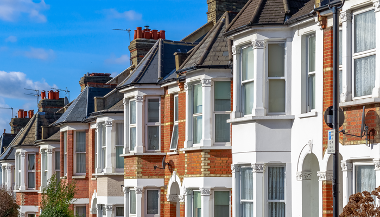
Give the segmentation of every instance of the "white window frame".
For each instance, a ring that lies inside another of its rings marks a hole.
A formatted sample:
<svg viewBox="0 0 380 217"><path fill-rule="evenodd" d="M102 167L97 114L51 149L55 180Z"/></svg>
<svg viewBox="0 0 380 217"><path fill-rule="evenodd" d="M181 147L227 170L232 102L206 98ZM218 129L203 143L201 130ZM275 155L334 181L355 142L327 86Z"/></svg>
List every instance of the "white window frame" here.
<svg viewBox="0 0 380 217"><path fill-rule="evenodd" d="M47 157L47 149L41 149L41 155L40 153L41 159L40 158L41 166L40 164L41 168L41 184L40 182L41 186L41 191L42 189L42 188L47 186L48 180L48 171L47 166L48 162ZM44 173L45 171L46 175L46 177L45 184L43 180ZM45 154L45 163L43 160L43 154ZM44 171L44 169L43 169L46 165L46 170Z"/></svg>
<svg viewBox="0 0 380 217"><path fill-rule="evenodd" d="M30 217L30 216L34 215L34 217L36 217L36 213L25 213L25 215L26 217Z"/></svg>
<svg viewBox="0 0 380 217"><path fill-rule="evenodd" d="M194 192L200 192L200 189L195 189L191 191L191 217L194 217ZM203 209L202 204L201 202L201 210Z"/></svg>
<svg viewBox="0 0 380 217"><path fill-rule="evenodd" d="M145 207L144 211L146 213L142 216L149 217L159 217L160 215L160 207L161 203L160 200L161 194L160 189L150 188L149 189L145 189L145 197L144 201L146 209ZM148 207L147 208L148 203L147 205L148 195L148 191L154 191L152 190L157 191L158 191L158 214L147 214L147 209ZM138 203L137 200L136 203ZM137 213L137 210L136 211Z"/></svg>
<svg viewBox="0 0 380 217"><path fill-rule="evenodd" d="M203 108L201 113L193 113L195 112L194 109L195 87L196 85L200 85L202 92L202 98L203 100L204 95L201 81L197 81L193 83L192 84L192 99L190 99L191 103L191 108L192 114L191 119L192 117L192 133L191 137L193 142L193 146L195 145L199 146L201 144L203 137L202 138L202 133L201 131L201 136L200 134L201 139L199 143L195 143L194 134L195 134L194 127L196 123L194 122L194 118L199 116L202 117L202 122L203 120ZM203 130L203 123L202 125L202 132ZM202 109L204 105L202 103Z"/></svg>
<svg viewBox="0 0 380 217"><path fill-rule="evenodd" d="M86 144L87 142L87 136L86 131L80 130L78 131L74 131L74 145L73 152L74 154L73 158L74 162L73 166L74 174L75 175L83 176L86 175L86 171L85 173L79 173L75 170L77 170L77 154L86 154L86 158L87 157L87 153L86 151L84 152L76 152L76 139L77 133L84 133L86 136ZM87 163L85 160L86 166L87 169ZM84 145L86 145L86 149L85 150L87 149L87 144Z"/></svg>
<svg viewBox="0 0 380 217"><path fill-rule="evenodd" d="M242 202L250 203L254 204L254 197L253 195L252 200L248 200L244 199L241 198L242 194L242 180L241 169L248 168L252 169L251 165L242 165L240 166L239 177L240 182L239 185L239 212L241 216L242 214ZM251 174L253 178L253 173L251 173ZM252 211L253 213L253 210Z"/></svg>
<svg viewBox="0 0 380 217"><path fill-rule="evenodd" d="M20 184L21 180L22 173L21 166L21 153L19 152L20 153L16 153L16 160L15 164L16 174L16 189L19 189L21 186L21 182ZM3 180L3 183L7 181L5 180ZM23 163L25 163L24 161Z"/></svg>
<svg viewBox="0 0 380 217"><path fill-rule="evenodd" d="M264 181L265 179L265 185L264 183L265 189L264 187L265 203L265 213L267 213L266 216L269 217L269 202L283 202L285 205L285 216L287 216L287 208L288 210L286 198L287 192L287 182L286 169L286 165L284 164L267 164L264 176L265 176ZM268 175L269 167L283 167L284 169L284 200L269 200L268 197L268 185L269 179Z"/></svg>
<svg viewBox="0 0 380 217"><path fill-rule="evenodd" d="M215 215L214 211L215 205L215 194L216 190L218 192L222 191L230 193L229 194L229 217L231 217L231 203L232 199L231 195L231 191L227 189L215 189L212 192L214 193L210 196L212 196L212 200L211 207L212 205L211 211L212 209L211 214L212 215L210 216L215 217L214 215Z"/></svg>
<svg viewBox="0 0 380 217"><path fill-rule="evenodd" d="M339 71L338 78L339 76L339 81L338 86L339 84L338 92L339 90L338 98L339 96L339 101L340 103L340 99L342 92L343 94L343 72L344 74L343 65L343 31L341 26L339 29L339 36L341 37L341 41L340 43L338 37L338 49L339 55L341 55L342 60L342 64L339 64ZM341 42L342 47L342 51L340 54L339 48ZM338 61L339 63L339 59L338 57Z"/></svg>
<svg viewBox="0 0 380 217"><path fill-rule="evenodd" d="M106 165L105 167L106 161L107 152L106 143L106 136L107 138L106 131L106 124L103 120L103 122L100 122L100 135L101 141L99 141L100 143L100 153L97 154L100 154L100 158L101 162L100 161L101 168L104 172Z"/></svg>
<svg viewBox="0 0 380 217"><path fill-rule="evenodd" d="M311 108L309 104L309 78L310 76L314 76L314 81L316 81L316 62L317 64L316 58L316 54L315 57L314 62L315 66L314 71L310 71L310 52L309 54L310 48L310 41L309 41L311 37L315 37L315 53L316 51L316 41L317 43L316 37L316 33L314 32L307 35L306 36L306 56L307 54L306 63L307 61L306 68L307 75L306 78L306 103L306 112L311 112L311 111L316 109L316 104L315 106L316 100L314 96L314 108ZM314 85L314 95L315 97L316 89L316 85Z"/></svg>
<svg viewBox="0 0 380 217"><path fill-rule="evenodd" d="M74 208L74 213L76 217L77 206L78 207L85 207L86 213L85 217L87 217L87 208L86 204L77 204L79 205L75 205Z"/></svg>
<svg viewBox="0 0 380 217"><path fill-rule="evenodd" d="M266 86L265 97L267 112L268 115L285 115L287 112L287 108L288 104L287 99L288 99L287 92L287 83L288 83L287 79L287 75L288 71L287 68L288 64L287 63L288 57L287 50L288 46L286 41L284 40L277 40L275 41L269 41L266 43L265 50L265 76L267 85L264 86ZM271 112L270 113L269 108L269 80L284 80L285 82L285 88L284 92L285 98L285 103L284 108L285 106L285 111L283 112ZM284 55L285 53L284 60L284 73L283 77L269 77L269 66L268 68L269 62L269 45L271 45L272 44L283 44L284 46Z"/></svg>
<svg viewBox="0 0 380 217"><path fill-rule="evenodd" d="M58 171L59 173L59 175L61 170L60 168L61 168L60 163L60 149L58 148L56 148L54 152L54 160L53 158L54 166L54 170L56 175ZM57 169L56 161L57 155L58 152L59 154L58 153L59 159L58 163L59 162L59 169ZM57 179L58 182L60 179L60 175L55 178Z"/></svg>
<svg viewBox="0 0 380 217"><path fill-rule="evenodd" d="M244 84L253 82L253 91L252 108L254 108L255 100L256 100L254 94L256 90L255 86L256 86L254 78L246 80L243 81L243 50L249 48L251 48L253 51L253 46L251 45L244 45L239 48L240 50L240 63L239 61L240 67L240 82L241 86L240 103L241 108L240 110L242 115L245 116L252 116L253 114L251 110L248 114L245 114L245 105L246 103L244 97L245 95L243 86ZM254 58L256 58L255 55ZM255 69L254 72L255 74ZM252 61L254 61L253 59Z"/></svg>
<svg viewBox="0 0 380 217"><path fill-rule="evenodd" d="M352 188L354 192L353 193L353 194L357 193L357 185L356 181L357 177L356 178L357 170L357 166L374 166L374 163L372 162L353 162L353 172L352 177L353 181L352 179L353 188ZM376 172L374 169L375 175L376 178ZM375 190L374 188L373 190Z"/></svg>
<svg viewBox="0 0 380 217"><path fill-rule="evenodd" d="M352 38L351 44L352 48L352 63L351 68L352 66L352 92L353 100L358 100L372 97L372 92L370 95L360 96L355 96L355 60L375 55L376 57L376 49L377 48L369 50L363 51L359 53L355 53L355 16L369 11L374 10L374 8L372 7L368 7L359 10L355 10L352 14L352 28L351 32ZM375 70L375 78L378 76ZM376 21L376 24L378 24L378 21ZM378 42L377 44L376 42L376 47L377 47Z"/></svg>
<svg viewBox="0 0 380 217"><path fill-rule="evenodd" d="M128 207L129 211L128 209L129 216L137 216L137 205L136 190L134 188L130 188L129 195ZM134 214L131 213L131 201L132 193L131 193L133 190L136 200L136 208L135 206L136 213Z"/></svg>
<svg viewBox="0 0 380 217"><path fill-rule="evenodd" d="M137 144L137 135L136 135L137 131L137 107L137 101L134 99L130 99L128 103L129 104L128 109L129 117L128 121L129 129L128 128L129 132L128 134L129 136L128 141L129 147L129 151L133 153L136 148ZM135 146L132 150L131 147L131 128L135 128L135 133L136 137L135 140ZM135 104L135 110L136 108L135 115L135 122L133 125L131 122L132 118L131 109L131 102L134 102Z"/></svg>
<svg viewBox="0 0 380 217"><path fill-rule="evenodd" d="M115 159L113 160L114 164L115 171L118 172L123 172L124 170L124 166L121 168L117 168L117 158L121 156L117 156L116 153L117 147L125 148L124 147L124 122L120 121L115 121L115 134L114 138L115 144ZM118 125L120 125L120 123L123 127L123 132L122 130L123 137L123 141L121 141L121 144L118 144L118 134L119 130L118 129ZM123 155L123 150L122 153Z"/></svg>
<svg viewBox="0 0 380 217"><path fill-rule="evenodd" d="M68 157L66 156L68 156L67 151L68 147L66 146L68 146L67 141L67 131L65 131L64 133L63 131L64 142L63 140L64 144L63 150L64 152L64 176L67 177L67 172L68 168L67 163L68 163L67 161Z"/></svg>
<svg viewBox="0 0 380 217"><path fill-rule="evenodd" d="M173 98L173 127L171 139L170 146L170 150L172 151L176 151L178 149L179 133L179 128L178 130L179 124L179 111L178 113L179 107L179 99L178 94L175 94ZM178 135L177 136L177 144L175 148L172 148L173 141L174 131L175 126L177 126ZM178 106L177 109L178 109L176 112L175 103L176 99L177 101ZM178 120L175 120L176 115L178 116Z"/></svg>
<svg viewBox="0 0 380 217"><path fill-rule="evenodd" d="M157 96L150 96L145 98L145 120L145 141L146 147L145 147L147 152L160 152L161 150L161 98ZM159 122L148 122L148 111L149 107L148 102L149 99L158 99L159 101L159 112L158 110L159 118ZM156 126L159 128L158 143L159 146L157 150L153 150L148 148L149 147L148 140L149 140L148 135L148 127L152 127L150 126Z"/></svg>
<svg viewBox="0 0 380 217"><path fill-rule="evenodd" d="M123 215L119 216L116 215L116 212L117 208L123 208L124 211L124 206L120 205L116 205L115 208L115 217L124 217L124 213L123 211Z"/></svg>
<svg viewBox="0 0 380 217"><path fill-rule="evenodd" d="M37 189L36 183L37 185L36 178L36 153L27 153L26 156L26 170L27 168L26 176L25 181L26 179L27 189L29 190L33 190ZM34 170L29 170L29 155L33 155L35 156L34 161L35 161L34 164ZM35 187L34 188L30 188L29 185L29 180L28 182L29 177L29 173L34 173L34 180L35 184L34 182Z"/></svg>
<svg viewBox="0 0 380 217"><path fill-rule="evenodd" d="M226 142L216 142L216 129L215 125L216 117L217 114L228 114L230 115L232 111L232 104L231 106L230 111L215 111L215 104L214 106L215 100L215 82L227 81L231 83L230 84L232 83L231 79L227 79L227 78L225 79L217 79L213 80L214 86L213 84L212 93L212 109L213 113L212 117L213 117L212 123L213 131L213 137L214 145L217 146L231 146L231 129L232 127L230 125L229 138L230 136L230 141ZM231 95L230 96L230 102L231 100ZM230 93L231 94L231 90ZM231 102L230 103L231 105Z"/></svg>
<svg viewBox="0 0 380 217"><path fill-rule="evenodd" d="M97 170L96 172L98 165L97 166L98 161L97 163L98 159L98 142L99 144L98 137L98 128L99 127L95 128L95 132L94 135L95 133L94 147L93 145L94 149L94 158L95 156L93 168L95 168L95 173L97 173ZM90 171L91 173L93 172L91 171Z"/></svg>

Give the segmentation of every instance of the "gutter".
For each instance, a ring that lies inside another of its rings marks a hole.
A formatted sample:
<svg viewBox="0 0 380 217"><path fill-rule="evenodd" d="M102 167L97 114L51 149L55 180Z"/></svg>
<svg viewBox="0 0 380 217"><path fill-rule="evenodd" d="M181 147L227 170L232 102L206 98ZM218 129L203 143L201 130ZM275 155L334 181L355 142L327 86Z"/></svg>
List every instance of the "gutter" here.
<svg viewBox="0 0 380 217"><path fill-rule="evenodd" d="M188 68L182 69L176 72L178 74L182 74L184 72L189 72L199 69L205 69L203 68L208 69L230 69L232 68L231 65L199 65L201 66L195 65L197 66L193 66Z"/></svg>

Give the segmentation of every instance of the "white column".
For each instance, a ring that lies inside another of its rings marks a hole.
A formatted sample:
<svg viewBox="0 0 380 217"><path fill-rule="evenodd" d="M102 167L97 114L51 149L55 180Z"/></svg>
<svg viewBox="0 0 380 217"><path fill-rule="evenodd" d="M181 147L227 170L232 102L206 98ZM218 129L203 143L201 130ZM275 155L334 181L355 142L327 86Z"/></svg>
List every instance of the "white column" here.
<svg viewBox="0 0 380 217"><path fill-rule="evenodd" d="M353 166L351 162L349 161L343 161L341 162L341 166L343 173L343 178L342 176L343 184L343 207L346 206L349 200L349 198L353 191L351 190L353 189L352 182L352 174L353 176L352 170Z"/></svg>
<svg viewBox="0 0 380 217"><path fill-rule="evenodd" d="M240 217L239 213L240 203L240 198L239 194L240 190L240 167L241 166L232 164L231 166L232 176L232 217Z"/></svg>
<svg viewBox="0 0 380 217"><path fill-rule="evenodd" d="M239 48L235 46L232 47L233 59L233 108L231 114L231 118L237 118L242 117L240 102L241 96L241 79L240 75L241 75L240 71L241 65L241 61L240 48Z"/></svg>
<svg viewBox="0 0 380 217"><path fill-rule="evenodd" d="M264 178L263 174L265 166L264 164L256 163L255 163L251 165L253 174L253 201L254 199L253 208L253 216L262 217L264 214L263 210L264 204L264 184L263 180Z"/></svg>
<svg viewBox="0 0 380 217"><path fill-rule="evenodd" d="M52 155L53 151L52 148L48 148L47 151L47 171L48 169L47 174L47 181L52 178L53 172L53 153Z"/></svg>
<svg viewBox="0 0 380 217"><path fill-rule="evenodd" d="M185 134L186 140L185 138L184 146L185 148L189 148L193 146L193 132L192 134L193 128L193 116L192 118L193 112L193 101L192 103L193 97L193 85L189 83L185 83L186 99L186 123Z"/></svg>
<svg viewBox="0 0 380 217"><path fill-rule="evenodd" d="M352 15L350 11L345 11L340 14L341 19L342 23L342 63L343 67L342 78L341 84L342 82L342 92L340 96L340 101L343 102L351 101L352 99L352 89L353 91L352 82L352 27Z"/></svg>
<svg viewBox="0 0 380 217"><path fill-rule="evenodd" d="M211 189L209 188L200 188L201 194L201 216L210 216L210 197Z"/></svg>
<svg viewBox="0 0 380 217"><path fill-rule="evenodd" d="M8 164L7 164L6 168L7 176L7 189L10 190L12 189L12 176L13 178L12 173L12 165Z"/></svg>
<svg viewBox="0 0 380 217"><path fill-rule="evenodd" d="M213 80L209 79L204 78L206 79L202 79L201 83L202 85L202 134L201 145L204 146L211 146L212 144L212 139L211 141L212 136L211 133L212 133L211 129L212 129L211 125L212 117L212 105L211 107L212 101L212 95L211 97L212 89L211 91L212 84L211 86L212 81Z"/></svg>
<svg viewBox="0 0 380 217"><path fill-rule="evenodd" d="M102 130L101 123L97 123L97 140L96 144L97 154L97 158L96 173L102 173L102 156L102 147L101 149L102 144L102 140L101 138L102 134Z"/></svg>
<svg viewBox="0 0 380 217"><path fill-rule="evenodd" d="M129 153L129 100L126 98L123 99L124 111L124 148L123 152L124 154Z"/></svg>
<svg viewBox="0 0 380 217"><path fill-rule="evenodd" d="M108 205L104 206L106 207L106 217L112 217L112 215L113 205Z"/></svg>
<svg viewBox="0 0 380 217"><path fill-rule="evenodd" d="M143 187L135 187L136 197L136 217L142 217L144 216L142 208L143 206L142 196L143 192Z"/></svg>
<svg viewBox="0 0 380 217"><path fill-rule="evenodd" d="M185 217L192 217L192 190L190 189L186 189L184 197L185 201Z"/></svg>
<svg viewBox="0 0 380 217"><path fill-rule="evenodd" d="M20 161L21 167L20 166L21 171L20 180L20 190L25 190L26 188L25 178L26 174L26 165L25 154L26 156L25 152L20 152L20 157L21 157Z"/></svg>
<svg viewBox="0 0 380 217"><path fill-rule="evenodd" d="M124 217L129 217L129 197L130 189L127 187L125 187L123 188L124 192Z"/></svg>
<svg viewBox="0 0 380 217"><path fill-rule="evenodd" d="M135 97L136 101L136 143L135 152L138 153L143 153L144 151L143 142L144 144L143 130L144 126L143 119L143 112L144 114L143 107L143 96L137 96Z"/></svg>
<svg viewBox="0 0 380 217"><path fill-rule="evenodd" d="M257 40L252 42L253 47L254 51L254 102L252 114L255 116L264 116L265 114L264 98L265 88L265 84L264 86L265 81L264 52L265 44L264 40Z"/></svg>
<svg viewBox="0 0 380 217"><path fill-rule="evenodd" d="M106 121L106 150L105 163L105 167L104 172L107 173L112 173L112 149L113 151L112 142L112 121Z"/></svg>
<svg viewBox="0 0 380 217"><path fill-rule="evenodd" d="M377 64L380 63L380 50L378 47L376 50L376 70L375 74L376 74L375 82L375 86L372 92L373 97L380 97L380 66ZM380 4L379 0L373 0L373 5L375 10L376 22L376 40L377 42L380 41L380 28L378 28L378 23L380 23L380 12L379 14L380 8Z"/></svg>

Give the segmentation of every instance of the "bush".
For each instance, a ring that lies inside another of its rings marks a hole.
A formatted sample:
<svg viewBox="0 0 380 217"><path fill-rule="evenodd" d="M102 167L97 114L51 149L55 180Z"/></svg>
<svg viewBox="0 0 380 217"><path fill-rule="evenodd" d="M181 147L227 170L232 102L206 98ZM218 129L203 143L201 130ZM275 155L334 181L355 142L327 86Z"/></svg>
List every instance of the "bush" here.
<svg viewBox="0 0 380 217"><path fill-rule="evenodd" d="M14 194L13 192L1 187L0 190L0 216L3 217L17 217L19 213L18 208L19 210L19 205L17 205Z"/></svg>
<svg viewBox="0 0 380 217"><path fill-rule="evenodd" d="M343 217L380 217L380 207L376 206L374 197L380 199L380 186L371 192L365 191L354 194L350 196L348 204L343 208L343 212L338 216Z"/></svg>

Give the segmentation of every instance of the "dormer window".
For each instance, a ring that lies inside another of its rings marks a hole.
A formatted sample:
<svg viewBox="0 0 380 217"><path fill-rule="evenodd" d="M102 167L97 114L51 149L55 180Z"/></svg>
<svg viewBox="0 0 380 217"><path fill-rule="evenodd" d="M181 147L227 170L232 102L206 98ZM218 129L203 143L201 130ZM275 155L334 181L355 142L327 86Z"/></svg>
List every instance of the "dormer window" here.
<svg viewBox="0 0 380 217"><path fill-rule="evenodd" d="M202 136L202 88L201 84L195 84L193 88L193 142L194 144L198 144L201 142Z"/></svg>
<svg viewBox="0 0 380 217"><path fill-rule="evenodd" d="M243 113L244 115L248 115L252 114L254 97L254 53L252 47L253 46L243 47L241 54L242 55L241 60L241 74L242 102L242 107Z"/></svg>
<svg viewBox="0 0 380 217"><path fill-rule="evenodd" d="M147 101L147 111L146 132L146 136L147 150L149 151L153 151L160 150L160 99L158 98L147 98L146 103Z"/></svg>

